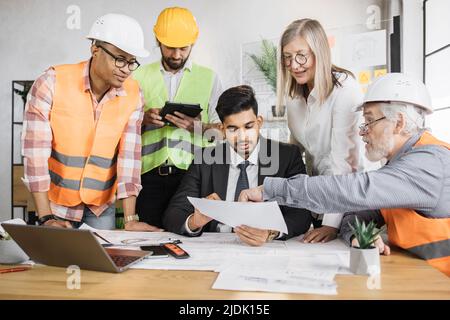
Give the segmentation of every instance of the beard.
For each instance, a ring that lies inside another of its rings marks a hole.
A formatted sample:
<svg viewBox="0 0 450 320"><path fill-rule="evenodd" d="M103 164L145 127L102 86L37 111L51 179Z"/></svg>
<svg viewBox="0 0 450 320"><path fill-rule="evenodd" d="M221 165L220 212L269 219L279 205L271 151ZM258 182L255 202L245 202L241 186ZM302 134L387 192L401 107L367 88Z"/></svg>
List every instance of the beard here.
<svg viewBox="0 0 450 320"><path fill-rule="evenodd" d="M374 162L376 162L386 158L394 147L394 138L392 134L390 135L389 136L386 129L385 131L381 140L382 141L375 143L377 144L369 143L370 150L366 146L366 150L365 154L368 160ZM364 142L368 142L368 140L364 138L363 140Z"/></svg>
<svg viewBox="0 0 450 320"><path fill-rule="evenodd" d="M175 71L177 71L183 68L186 62L189 59L190 53L185 59L175 60L171 58L162 56L162 59L165 64L171 69Z"/></svg>

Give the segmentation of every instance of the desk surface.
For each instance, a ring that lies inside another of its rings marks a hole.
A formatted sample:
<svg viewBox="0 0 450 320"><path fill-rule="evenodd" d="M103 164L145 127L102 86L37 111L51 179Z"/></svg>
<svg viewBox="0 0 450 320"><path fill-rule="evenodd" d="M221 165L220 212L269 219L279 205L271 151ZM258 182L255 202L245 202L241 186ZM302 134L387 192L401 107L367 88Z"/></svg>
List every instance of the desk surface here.
<svg viewBox="0 0 450 320"><path fill-rule="evenodd" d="M28 271L0 274L0 299L221 299L225 300L232 299L450 299L450 278L428 265L425 261L417 259L406 253L394 250L391 256L381 256L381 290L368 290L367 285L368 276L337 275L338 295L331 296L317 295L230 291L210 289L218 273L201 271L129 270L121 274L114 274L81 270L81 288L77 290L70 290L66 288L67 275L64 268L37 266Z"/></svg>

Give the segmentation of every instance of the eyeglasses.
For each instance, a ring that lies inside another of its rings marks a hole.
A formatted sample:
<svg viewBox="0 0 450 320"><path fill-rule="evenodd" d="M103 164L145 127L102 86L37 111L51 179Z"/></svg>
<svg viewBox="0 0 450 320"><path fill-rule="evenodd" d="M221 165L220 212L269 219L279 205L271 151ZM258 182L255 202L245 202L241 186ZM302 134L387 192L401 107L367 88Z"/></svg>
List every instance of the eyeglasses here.
<svg viewBox="0 0 450 320"><path fill-rule="evenodd" d="M136 60L134 59L130 61L128 61L124 58L119 56L119 57L116 56L108 50L102 46L98 45L96 46L102 49L109 55L115 59L115 66L119 68L122 68L128 65L128 69L131 71L135 71L140 65L140 63Z"/></svg>
<svg viewBox="0 0 450 320"><path fill-rule="evenodd" d="M359 126L359 130L364 134L366 134L368 132L369 128L369 126L375 123L384 119L386 119L386 116L380 118L367 123L363 123Z"/></svg>
<svg viewBox="0 0 450 320"><path fill-rule="evenodd" d="M307 63L308 59L308 56L304 54L300 53L297 53L293 58L296 62L298 64L301 66L302 66ZM292 58L291 56L283 55L283 62L285 67L290 67L292 63Z"/></svg>

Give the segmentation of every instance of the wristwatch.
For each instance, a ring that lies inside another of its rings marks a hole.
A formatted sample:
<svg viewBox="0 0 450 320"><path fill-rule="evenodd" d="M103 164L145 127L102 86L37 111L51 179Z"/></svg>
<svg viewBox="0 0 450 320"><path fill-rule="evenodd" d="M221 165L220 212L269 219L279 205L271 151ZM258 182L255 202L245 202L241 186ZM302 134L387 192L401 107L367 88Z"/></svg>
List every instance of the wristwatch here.
<svg viewBox="0 0 450 320"><path fill-rule="evenodd" d="M268 236L266 240L266 242L268 242L272 241L279 236L279 231L269 230L269 232Z"/></svg>
<svg viewBox="0 0 450 320"><path fill-rule="evenodd" d="M132 221L139 221L139 216L136 214L132 215L126 216L124 218L124 222L125 224Z"/></svg>
<svg viewBox="0 0 450 320"><path fill-rule="evenodd" d="M47 215L46 215L42 217L38 218L37 223L38 221L38 225L44 225L47 221L52 220L56 220L56 218L53 214L49 214Z"/></svg>

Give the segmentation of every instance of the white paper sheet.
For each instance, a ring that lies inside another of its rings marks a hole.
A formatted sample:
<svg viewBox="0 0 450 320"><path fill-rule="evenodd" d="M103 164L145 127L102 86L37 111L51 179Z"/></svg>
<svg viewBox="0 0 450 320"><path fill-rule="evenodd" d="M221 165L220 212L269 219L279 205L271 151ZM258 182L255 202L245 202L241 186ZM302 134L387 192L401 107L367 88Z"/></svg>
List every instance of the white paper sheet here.
<svg viewBox="0 0 450 320"><path fill-rule="evenodd" d="M84 223L79 229L90 230L96 233L108 241L105 241L98 237L97 236L97 240L102 244L109 243L113 243L114 245L124 247L122 246L137 247L147 245L157 245L161 243L175 240L188 239L187 237L181 236L173 233L167 232L139 232L108 230L102 230L96 229L91 227Z"/></svg>
<svg viewBox="0 0 450 320"><path fill-rule="evenodd" d="M17 218L9 220L5 221L4 221L0 223L0 232L4 237L6 233L7 234L4 229L1 225L1 223L17 224L22 225L26 225L26 223L23 219ZM30 260L28 260L19 264L26 265L31 265L31 266L35 265L34 261Z"/></svg>
<svg viewBox="0 0 450 320"><path fill-rule="evenodd" d="M340 239L336 239L329 242L323 243L302 243L303 235L298 237L292 238L285 242L287 249L292 257L316 257L320 255L331 255L329 262L338 265L338 274L352 274L349 268L350 252L350 248Z"/></svg>
<svg viewBox="0 0 450 320"><path fill-rule="evenodd" d="M180 246L189 253L190 259L176 259L170 256L165 259L146 259L130 267L134 269L185 270L199 270L220 272L213 286L214 289L254 291L320 294L330 295L336 293L335 274L348 271L348 247L340 240L335 240L327 243L307 244L299 241L300 237L286 241L275 241L267 243L260 247L252 247L240 241L235 233L204 233L199 237L188 237L166 232L137 232L98 230L83 225L82 229L90 229L96 232L109 241L122 246L129 241L131 248L139 249L139 245L154 244L175 239L182 240Z"/></svg>
<svg viewBox="0 0 450 320"><path fill-rule="evenodd" d="M253 247L241 242L235 233L205 233L200 237L195 237L191 238L185 237L179 237L182 242L179 246L183 248L191 257L187 259L177 259L170 257L167 259L155 261L156 260L147 259L136 264L130 267L136 269L153 269L176 270L201 270L218 271L222 269L224 265L229 266L239 262L246 263L243 261L257 261L254 259L263 258L270 260L276 259L283 255L287 256L287 251L283 241L276 241L269 243L262 247Z"/></svg>
<svg viewBox="0 0 450 320"><path fill-rule="evenodd" d="M303 240L303 235L290 239L285 242L287 247L289 251L293 251L296 254L302 254L306 255L315 254L321 254L334 253L332 254L341 253L349 253L350 249L341 239L337 239L324 243L305 243L301 240Z"/></svg>
<svg viewBox="0 0 450 320"><path fill-rule="evenodd" d="M23 219L17 218L9 220L6 221L2 221L0 224L0 233L4 234L6 233L4 229L1 225L3 223L13 224L26 225L26 223Z"/></svg>
<svg viewBox="0 0 450 320"><path fill-rule="evenodd" d="M190 258L184 260L172 258L154 260L148 259L131 266L135 269L189 270L207 270L219 272L236 265L243 271L245 265L252 265L259 269L262 265L267 268L275 263L280 267L286 262L285 257L289 257L289 270L299 270L304 273L308 270L316 270L328 272L335 267L339 267L338 274L349 274L349 248L340 240L336 240L322 244L307 244L300 242L301 236L287 241L275 241L267 243L260 247L253 247L241 242L235 233L203 233L201 237L187 237L167 232L138 232L99 230L84 225L80 229L89 229L96 232L109 241L121 247L125 246L129 249L137 249L141 246L155 244L177 239L183 242L179 245L190 254ZM321 262L323 266L329 265L331 269L325 270L319 266ZM107 243L99 239L99 243ZM261 259L267 259L264 264Z"/></svg>
<svg viewBox="0 0 450 320"><path fill-rule="evenodd" d="M323 294L336 294L336 286L334 278L338 270L338 264L339 260L336 255L296 256L291 254L289 255L279 255L276 257L241 257L239 261L235 261L227 265L223 265L220 270L220 274L213 286L213 289L278 292L304 293Z"/></svg>
<svg viewBox="0 0 450 320"><path fill-rule="evenodd" d="M287 273L292 276L296 277L297 276L317 279L329 281L333 280L335 275L338 271L340 266L340 260L337 254L318 254L317 255L305 256L297 256L291 255L287 269Z"/></svg>
<svg viewBox="0 0 450 320"><path fill-rule="evenodd" d="M196 208L203 214L232 227L235 227L241 225L247 225L251 227L268 230L275 230L287 234L287 227L280 209L276 202L261 202L257 203L249 202L240 202L220 201L188 197L188 199L192 204Z"/></svg>
<svg viewBox="0 0 450 320"><path fill-rule="evenodd" d="M333 281L321 280L316 278L312 278L297 276L291 276L287 274L284 274L274 278L269 274L263 272L255 273L252 275L248 275L225 271L220 273L212 287L214 289L230 290L251 291L277 292L292 293L303 293L316 294L333 295L337 294L336 283ZM332 274L324 277L329 278L333 276Z"/></svg>
<svg viewBox="0 0 450 320"><path fill-rule="evenodd" d="M222 264L219 268L213 271L220 272L232 272L246 274L250 275L261 270L263 268L265 272L278 273L283 273L287 272L289 264L290 257L287 255L278 255L274 257L273 255L259 255L243 254L238 256L234 259L230 259Z"/></svg>

